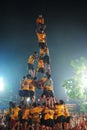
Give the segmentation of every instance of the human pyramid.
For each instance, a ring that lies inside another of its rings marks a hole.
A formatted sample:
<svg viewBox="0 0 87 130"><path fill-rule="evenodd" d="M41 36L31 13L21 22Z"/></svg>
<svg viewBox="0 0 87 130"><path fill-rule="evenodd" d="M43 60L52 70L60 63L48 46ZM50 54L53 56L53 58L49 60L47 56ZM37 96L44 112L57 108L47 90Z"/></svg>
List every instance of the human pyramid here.
<svg viewBox="0 0 87 130"><path fill-rule="evenodd" d="M53 91L54 93L53 88L53 81L51 77L50 59L49 53L49 49L47 44L47 40L45 30L46 26L44 22L44 19L42 15L38 15L40 16L36 19L36 33L38 41L39 50L39 54L35 51L34 53L29 56L28 61L28 74L27 76L23 76L23 79L21 81L21 86L19 92L19 96L21 97L21 101L26 104L27 98L31 98L30 99L32 105L35 101L35 89L36 87L43 90L43 92L40 98L41 99L38 99L39 102L42 101L42 98L45 102L49 97L49 100L51 103L52 106L52 99L54 96ZM43 74L42 75L41 80L39 77L39 73ZM37 67L35 70L35 62L37 62Z"/></svg>
<svg viewBox="0 0 87 130"><path fill-rule="evenodd" d="M63 100L61 100L57 99L54 95L54 90L53 81L51 77L50 58L49 53L49 49L47 43L45 29L46 29L46 25L45 25L43 16L41 15L40 14L36 20L36 33L38 41L39 50L39 54L35 51L34 53L29 56L27 64L28 64L28 73L25 77L24 75L23 78L20 82L20 87L19 91L20 101L19 105L16 104L12 102L9 102L9 107L8 112L6 116L7 127L6 130L63 130L65 125L66 130L68 130L69 126L70 119L70 115ZM37 88L42 90L42 93L38 100L36 100L35 95L35 89ZM35 62L37 62L37 66L35 70ZM29 97L30 101L28 103L28 99ZM41 74L41 76L38 75Z"/></svg>

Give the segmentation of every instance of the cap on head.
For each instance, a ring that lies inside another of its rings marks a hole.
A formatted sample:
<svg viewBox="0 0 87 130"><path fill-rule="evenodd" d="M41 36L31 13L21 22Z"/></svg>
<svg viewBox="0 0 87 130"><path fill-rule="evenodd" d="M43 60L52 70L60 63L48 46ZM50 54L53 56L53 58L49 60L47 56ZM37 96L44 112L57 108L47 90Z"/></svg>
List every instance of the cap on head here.
<svg viewBox="0 0 87 130"><path fill-rule="evenodd" d="M28 73L27 78L31 78L31 75L29 74Z"/></svg>

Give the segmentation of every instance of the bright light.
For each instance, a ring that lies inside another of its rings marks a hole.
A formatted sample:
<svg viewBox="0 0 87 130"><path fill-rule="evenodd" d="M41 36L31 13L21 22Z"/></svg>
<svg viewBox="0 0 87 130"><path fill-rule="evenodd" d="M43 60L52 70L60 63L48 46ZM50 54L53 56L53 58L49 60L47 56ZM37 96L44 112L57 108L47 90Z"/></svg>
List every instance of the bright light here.
<svg viewBox="0 0 87 130"><path fill-rule="evenodd" d="M28 97L27 100L28 104L30 101L30 97Z"/></svg>
<svg viewBox="0 0 87 130"><path fill-rule="evenodd" d="M4 78L0 77L0 91L3 91L4 89L3 79Z"/></svg>

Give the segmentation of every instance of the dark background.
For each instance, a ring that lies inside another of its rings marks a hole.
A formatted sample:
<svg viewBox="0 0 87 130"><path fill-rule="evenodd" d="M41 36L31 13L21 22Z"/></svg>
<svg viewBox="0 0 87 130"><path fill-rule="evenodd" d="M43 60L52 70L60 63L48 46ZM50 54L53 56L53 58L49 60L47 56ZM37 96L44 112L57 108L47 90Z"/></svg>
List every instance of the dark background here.
<svg viewBox="0 0 87 130"><path fill-rule="evenodd" d="M28 74L27 67L27 60L29 55L35 51L39 51L39 49L37 39L35 32L36 26L36 19L40 13L44 15L46 25L47 26L45 31L47 35L47 43L50 51L51 63L52 77L54 82L54 86L55 94L58 98L65 98L64 95L64 91L62 87L61 87L63 79L68 79L72 74L72 69L70 66L70 61L80 57L82 56L86 58L87 60L87 4L83 2L76 1L74 2L73 0L69 1L56 1L58 2L52 1L7 1L9 0L0 2L0 77L3 77L6 89L9 88L7 92L9 93L4 92L0 94L1 95L3 94L4 98L7 95L12 98L18 95L18 91L20 86L20 81L24 75Z"/></svg>

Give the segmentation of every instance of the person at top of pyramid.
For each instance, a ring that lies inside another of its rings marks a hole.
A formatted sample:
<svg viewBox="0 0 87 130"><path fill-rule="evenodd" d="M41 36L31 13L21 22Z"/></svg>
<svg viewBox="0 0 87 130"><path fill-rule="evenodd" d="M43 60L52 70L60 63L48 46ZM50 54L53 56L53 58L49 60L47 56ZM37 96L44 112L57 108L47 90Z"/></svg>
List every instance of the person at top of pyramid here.
<svg viewBox="0 0 87 130"><path fill-rule="evenodd" d="M43 14L39 15L37 19L36 18L36 22L37 28L36 27L37 32L41 33L41 32L45 30L46 26L44 22L44 19L42 15Z"/></svg>
<svg viewBox="0 0 87 130"><path fill-rule="evenodd" d="M42 15L39 15L37 19L36 20L37 27L36 28L36 33L38 41L39 47L45 49L43 48L47 45L46 40L46 35L45 31L46 25L44 23L44 19Z"/></svg>

